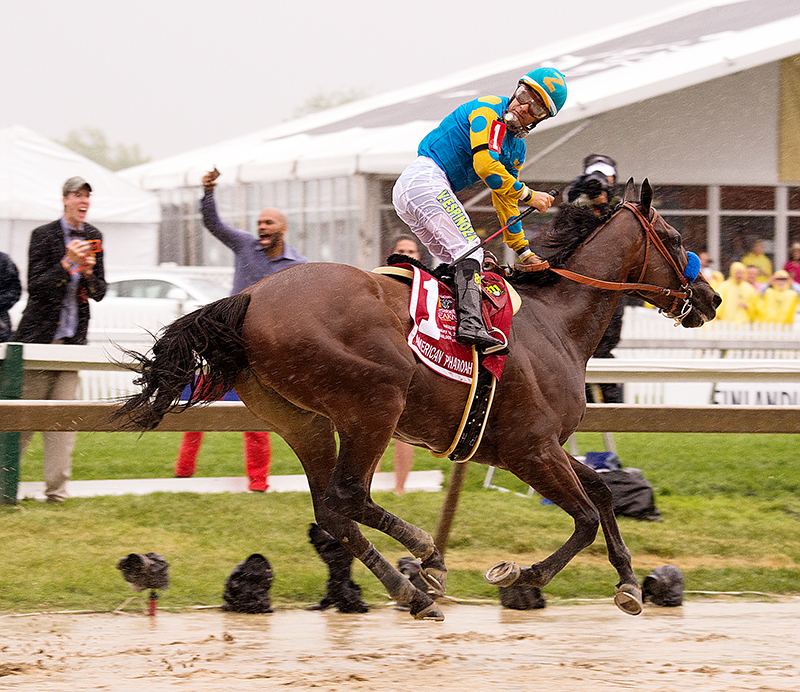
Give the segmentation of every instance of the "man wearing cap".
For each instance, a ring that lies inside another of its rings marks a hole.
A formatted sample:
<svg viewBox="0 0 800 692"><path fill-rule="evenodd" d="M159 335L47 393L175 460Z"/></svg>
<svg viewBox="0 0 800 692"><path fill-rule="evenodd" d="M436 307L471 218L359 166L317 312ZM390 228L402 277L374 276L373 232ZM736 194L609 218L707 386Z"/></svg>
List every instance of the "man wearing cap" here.
<svg viewBox="0 0 800 692"><path fill-rule="evenodd" d="M33 230L29 246L28 281L28 301L15 335L15 341L30 343L86 344L90 313L89 299L102 300L106 291L101 232L84 221L90 205L91 186L83 178L76 176L68 179L62 187L63 217ZM71 473L71 458L76 436L75 432L43 432L45 496L49 502L61 502L67 497L66 485ZM62 400L75 398L79 381L77 371L25 371L22 398ZM33 433L23 433L19 442L23 453Z"/></svg>

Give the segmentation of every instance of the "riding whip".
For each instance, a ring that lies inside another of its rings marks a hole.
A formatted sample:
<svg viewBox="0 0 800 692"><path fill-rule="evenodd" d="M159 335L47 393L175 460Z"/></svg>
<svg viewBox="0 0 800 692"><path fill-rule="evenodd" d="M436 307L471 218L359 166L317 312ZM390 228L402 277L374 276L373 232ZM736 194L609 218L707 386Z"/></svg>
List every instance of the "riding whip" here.
<svg viewBox="0 0 800 692"><path fill-rule="evenodd" d="M468 257L477 250L484 247L490 241L505 230L511 225L521 220L530 214L538 211L535 207L531 206L517 216L511 221L488 237L484 239L477 245L467 249L450 264L454 265ZM555 198L561 193L556 189L550 189L547 194Z"/></svg>

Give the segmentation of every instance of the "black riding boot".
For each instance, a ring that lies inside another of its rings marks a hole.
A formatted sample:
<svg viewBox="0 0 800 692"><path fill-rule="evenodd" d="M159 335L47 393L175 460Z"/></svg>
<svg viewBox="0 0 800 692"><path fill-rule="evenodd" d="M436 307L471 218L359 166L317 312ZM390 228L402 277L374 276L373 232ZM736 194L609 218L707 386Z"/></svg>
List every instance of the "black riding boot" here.
<svg viewBox="0 0 800 692"><path fill-rule="evenodd" d="M455 298L457 317L457 323L456 340L461 343L475 346L480 351L497 346L503 346L504 342L490 335L486 328L481 313L481 300L480 287L478 282L480 265L476 259L468 258L456 264L454 275L456 291Z"/></svg>

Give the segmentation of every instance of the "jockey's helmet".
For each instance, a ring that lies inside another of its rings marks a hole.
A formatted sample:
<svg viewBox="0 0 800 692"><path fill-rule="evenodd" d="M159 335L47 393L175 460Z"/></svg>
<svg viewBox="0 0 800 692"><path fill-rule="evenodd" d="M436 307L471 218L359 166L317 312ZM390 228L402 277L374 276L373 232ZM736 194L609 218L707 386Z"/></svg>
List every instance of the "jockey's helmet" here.
<svg viewBox="0 0 800 692"><path fill-rule="evenodd" d="M515 96L521 95L525 90L519 87L526 87L539 95L546 108L534 122L527 126L522 126L514 115L507 110L503 117L509 127L517 137L524 137L541 121L557 114L566 101L567 95L566 77L558 70L551 67L541 67L528 72L520 78Z"/></svg>

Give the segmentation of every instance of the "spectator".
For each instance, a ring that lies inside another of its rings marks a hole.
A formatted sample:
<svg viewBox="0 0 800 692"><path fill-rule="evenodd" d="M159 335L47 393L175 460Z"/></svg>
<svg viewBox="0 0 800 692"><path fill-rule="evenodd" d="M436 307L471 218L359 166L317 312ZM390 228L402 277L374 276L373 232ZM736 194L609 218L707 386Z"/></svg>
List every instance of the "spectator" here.
<svg viewBox="0 0 800 692"><path fill-rule="evenodd" d="M746 265L746 279L753 287L759 295L760 295L767 286L767 283L759 281L760 271L759 267L752 264Z"/></svg>
<svg viewBox="0 0 800 692"><path fill-rule="evenodd" d="M89 298L100 302L106 293L101 231L84 221L90 206L91 185L78 176L67 179L62 188L63 215L60 219L33 230L29 248L28 281L28 300L14 339L26 343L86 344L90 315ZM48 502L63 502L68 496L66 487L71 474L72 452L76 438L76 432L44 432L44 492ZM79 382L78 371L39 371L25 370L22 398L62 400L75 398ZM33 433L22 433L20 440L21 455L25 451Z"/></svg>
<svg viewBox="0 0 800 692"><path fill-rule="evenodd" d="M716 319L740 323L751 322L756 316L758 309L758 294L751 284L746 281L746 266L738 261L731 265L729 278L716 289L723 301L717 311Z"/></svg>
<svg viewBox="0 0 800 692"><path fill-rule="evenodd" d="M772 275L773 271L771 260L764 254L764 243L760 240L756 240L751 246L750 251L741 258L741 263L746 266L755 265L759 270L757 281L761 283L767 282Z"/></svg>
<svg viewBox="0 0 800 692"><path fill-rule="evenodd" d="M791 278L787 270L778 270L771 278L760 301L760 307L758 317L761 321L782 324L790 324L794 323L794 317L800 303L800 295L791 288Z"/></svg>
<svg viewBox="0 0 800 692"><path fill-rule="evenodd" d="M591 154L583 160L584 173L572 181L566 193L566 198L568 202L591 208L597 215L605 219L610 216L620 200L613 192L617 174L616 163L612 158L599 154Z"/></svg>
<svg viewBox="0 0 800 692"><path fill-rule="evenodd" d="M700 272L709 284L716 289L724 280L724 275L719 271L713 269L713 261L705 250L697 254L701 263Z"/></svg>
<svg viewBox="0 0 800 692"><path fill-rule="evenodd" d="M21 284L17 267L9 255L0 251L0 342L7 342L12 332L12 327L8 311L19 299L21 295Z"/></svg>
<svg viewBox="0 0 800 692"><path fill-rule="evenodd" d="M305 258L283 240L287 229L286 217L276 208L266 208L261 211L258 221L258 238L243 230L233 228L222 222L218 215L213 193L219 173L215 170L202 176L204 195L201 201L201 209L205 227L235 253L235 263L232 295L237 293L267 276L289 267L306 262ZM249 479L249 490L263 492L268 488L268 478L271 461L271 444L268 432L243 432L246 471ZM195 474L197 457L203 438L203 432L186 432L183 436L175 466L175 476L180 477L190 477Z"/></svg>
<svg viewBox="0 0 800 692"><path fill-rule="evenodd" d="M783 269L788 272L794 284L800 284L800 243L796 242L792 244L789 253L789 260L784 265Z"/></svg>
<svg viewBox="0 0 800 692"><path fill-rule="evenodd" d="M413 465L414 451L414 446L395 439L394 446L394 458L395 494L400 495L405 494L405 483ZM403 234L396 238L390 254L401 254L420 261L420 252L417 240L412 236ZM380 461L375 471L380 471Z"/></svg>
<svg viewBox="0 0 800 692"><path fill-rule="evenodd" d="M567 90L564 74L551 67L541 67L523 75L511 97L484 96L461 105L424 138L418 149L418 157L402 172L393 189L393 203L398 214L435 258L451 264L468 248L476 248L472 255L455 264L454 271L457 324L456 341L482 349L503 347L503 342L489 334L481 316L480 291L476 279L483 260L483 250L477 247L480 241L456 193L481 180L491 189L493 205L503 226L508 225L503 239L524 264L535 264L541 261L531 250L520 221L513 222L519 213L518 203L523 202L544 213L552 204L554 198L547 193L534 191L518 179L526 151L524 139L537 124L557 114L566 100Z"/></svg>

